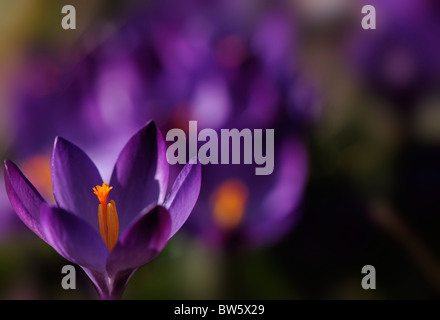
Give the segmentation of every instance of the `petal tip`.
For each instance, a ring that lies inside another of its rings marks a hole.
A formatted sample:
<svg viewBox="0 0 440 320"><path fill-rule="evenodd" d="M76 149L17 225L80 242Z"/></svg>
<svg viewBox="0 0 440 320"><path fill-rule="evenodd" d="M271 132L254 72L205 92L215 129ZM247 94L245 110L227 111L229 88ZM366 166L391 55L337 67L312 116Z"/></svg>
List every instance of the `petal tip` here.
<svg viewBox="0 0 440 320"><path fill-rule="evenodd" d="M64 144L69 143L67 140L59 136L56 136L54 140L54 144L53 148L54 150L59 146Z"/></svg>
<svg viewBox="0 0 440 320"><path fill-rule="evenodd" d="M9 174L12 171L10 170L18 169L18 168L15 164L15 163L7 159L5 159L4 162L4 172L5 176Z"/></svg>
<svg viewBox="0 0 440 320"><path fill-rule="evenodd" d="M151 125L155 127L157 127L157 125L155 121L151 119L147 121L145 126L149 126Z"/></svg>
<svg viewBox="0 0 440 320"><path fill-rule="evenodd" d="M156 122L154 120L150 119L151 120L148 120L145 124L139 131L144 131L144 130L148 131L150 129L154 129L158 130L158 128Z"/></svg>
<svg viewBox="0 0 440 320"><path fill-rule="evenodd" d="M10 165L10 161L7 159L5 159L4 162L4 167L5 171L8 171L9 170L8 167Z"/></svg>

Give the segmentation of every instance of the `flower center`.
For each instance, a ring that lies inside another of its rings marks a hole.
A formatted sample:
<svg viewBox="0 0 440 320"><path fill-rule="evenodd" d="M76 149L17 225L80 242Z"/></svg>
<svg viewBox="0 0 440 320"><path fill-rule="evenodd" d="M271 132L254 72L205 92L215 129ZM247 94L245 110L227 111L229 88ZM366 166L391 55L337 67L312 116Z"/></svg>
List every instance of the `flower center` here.
<svg viewBox="0 0 440 320"><path fill-rule="evenodd" d="M213 216L214 220L222 229L231 230L235 228L239 225L243 218L247 204L248 198L248 188L240 180L231 179L222 183L215 191L212 198Z"/></svg>
<svg viewBox="0 0 440 320"><path fill-rule="evenodd" d="M109 187L107 183L103 183L102 187L98 185L94 188L93 187L94 193L98 198L100 203L98 207L98 215L100 232L103 240L110 252L111 252L116 244L118 237L119 227L119 223L115 203L113 199L108 204L108 196L110 191L113 187Z"/></svg>

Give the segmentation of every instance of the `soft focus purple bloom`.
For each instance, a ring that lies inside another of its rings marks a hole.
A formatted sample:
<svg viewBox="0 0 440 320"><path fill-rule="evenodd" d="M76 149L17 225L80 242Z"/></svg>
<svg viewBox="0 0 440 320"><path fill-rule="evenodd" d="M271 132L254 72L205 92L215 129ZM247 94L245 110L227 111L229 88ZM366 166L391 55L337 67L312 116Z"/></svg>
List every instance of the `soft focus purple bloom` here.
<svg viewBox="0 0 440 320"><path fill-rule="evenodd" d="M201 192L198 202L188 223L188 229L209 244L223 249L232 250L242 247L256 247L267 246L280 240L290 232L300 217L300 206L308 175L308 162L305 146L296 139L290 138L282 142L275 156L276 160L273 175L265 176L255 176L254 167L247 165L222 165L221 170L211 165L204 166L204 186Z"/></svg>
<svg viewBox="0 0 440 320"><path fill-rule="evenodd" d="M120 48L118 53L112 56L126 56L139 72L139 76L144 92L140 105L154 106L154 118L171 127L180 127L189 120L197 120L201 126L217 129L235 124L241 127L268 127L282 115L285 107L290 109L299 106L286 100L295 86L298 69L295 52L297 39L294 20L287 6L280 4L270 5L264 1L234 4L222 1L214 1L209 3L189 2L182 8L166 1L149 6L145 11L139 12L111 39L105 43L103 52L114 52L114 47ZM300 106L296 114L305 113L305 117L300 115L303 122L311 112ZM113 64L118 64L121 59L114 59ZM107 53L106 57L113 57Z"/></svg>
<svg viewBox="0 0 440 320"><path fill-rule="evenodd" d="M440 53L440 42L438 41L440 34L439 12L434 1L428 0L413 1L409 0L367 1L360 0L361 4L370 4L376 6L377 20L377 30L361 30L353 34L353 39L350 43L350 59L361 81L377 93L389 99L401 109L411 109L420 98L437 91L439 81L440 65L438 57Z"/></svg>
<svg viewBox="0 0 440 320"><path fill-rule="evenodd" d="M56 139L53 151L51 167L54 195L58 206L48 205L16 166L10 161L5 161L5 178L6 190L12 205L17 214L28 227L66 259L81 266L93 282L102 298L119 298L122 294L127 282L136 269L145 264L157 256L171 236L177 232L189 216L198 198L201 180L200 165L187 164L179 175L167 196L168 174L168 164L165 158L165 146L162 135L154 123L150 122L130 139L121 152L115 165L110 181L111 191L109 199L114 200L119 217L119 237L113 250L109 250L100 235L100 226L98 222L98 201L91 188L102 184L102 179L95 165L81 149L61 138Z"/></svg>
<svg viewBox="0 0 440 320"><path fill-rule="evenodd" d="M19 76L12 97L14 108L11 114L14 131L13 137L17 143L13 144L13 152L22 159L40 153L44 153L55 135L59 135L73 138L86 147L93 147L118 138L122 135L128 137L133 130L146 122L148 114L142 115L143 108L137 106L139 102L138 94L141 90L138 75L129 61L115 57L111 59L103 54L101 49L84 57L79 61L75 60L62 63L53 61L48 57L36 57L25 66L23 74Z"/></svg>
<svg viewBox="0 0 440 320"><path fill-rule="evenodd" d="M12 116L16 131L14 135L19 157L41 152L41 145L47 146L55 134L72 138L86 148L92 149L110 139L105 133L112 133L112 139L126 135L149 119L153 119L164 128L182 127L190 120L197 120L201 126L216 129L231 125L252 128L267 128L284 116L286 108L295 121L307 122L310 114L316 111L297 103L298 92L303 92L303 85L297 80L298 68L295 52L297 39L294 19L286 4L263 1L248 1L240 3L220 1L209 2L193 1L177 4L174 0L139 6L126 23L90 52L79 45L77 50L62 59L44 53L26 65L16 87L16 94Z"/></svg>

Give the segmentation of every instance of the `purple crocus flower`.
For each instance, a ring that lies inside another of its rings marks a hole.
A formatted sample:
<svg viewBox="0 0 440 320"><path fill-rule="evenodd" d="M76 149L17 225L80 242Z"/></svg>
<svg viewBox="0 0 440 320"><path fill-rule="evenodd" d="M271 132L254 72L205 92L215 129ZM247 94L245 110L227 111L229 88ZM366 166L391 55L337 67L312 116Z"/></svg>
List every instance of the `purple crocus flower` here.
<svg viewBox="0 0 440 320"><path fill-rule="evenodd" d="M154 122L150 122L130 139L121 152L116 162L109 184L103 183L101 176L93 162L81 149L66 140L58 137L55 141L51 162L52 187L57 206L47 204L35 188L11 161L5 160L5 180L6 190L11 203L17 214L28 227L66 259L81 266L93 282L101 298L106 299L120 298L129 279L136 269L154 259L164 247L168 240L179 230L190 214L198 198L201 181L201 172L200 165L190 163L185 166L177 177L167 196L167 190L169 166L166 161L164 140Z"/></svg>

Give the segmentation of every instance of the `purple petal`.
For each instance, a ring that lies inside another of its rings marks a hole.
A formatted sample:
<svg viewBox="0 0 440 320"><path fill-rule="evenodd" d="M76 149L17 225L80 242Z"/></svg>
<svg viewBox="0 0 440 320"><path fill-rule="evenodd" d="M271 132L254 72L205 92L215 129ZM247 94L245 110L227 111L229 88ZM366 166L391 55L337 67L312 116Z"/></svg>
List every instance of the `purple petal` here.
<svg viewBox="0 0 440 320"><path fill-rule="evenodd" d="M24 224L41 238L46 241L46 239L40 227L40 207L45 201L34 187L23 174L15 164L10 161L6 160L4 164L4 175L6 191L12 206L15 211Z"/></svg>
<svg viewBox="0 0 440 320"><path fill-rule="evenodd" d="M166 155L165 144L162 135L156 126L154 122L150 122L140 130L130 139L121 152L119 156L113 171L110 184L114 189L114 194L109 197L115 201L118 212L120 227L122 233L140 213L145 208L163 201L167 189L168 177L168 164L166 160Z"/></svg>
<svg viewBox="0 0 440 320"><path fill-rule="evenodd" d="M119 239L115 247L108 258L107 267L108 274L113 277L119 273L138 268L155 258L164 247L168 239L171 227L171 220L168 212L163 206L157 206L142 216L132 225L127 229Z"/></svg>
<svg viewBox="0 0 440 320"><path fill-rule="evenodd" d="M62 208L80 217L89 223L95 230L99 231L98 210L99 200L93 192L93 187L102 184L102 179L95 165L85 153L78 147L64 139L57 137L55 141L51 162L51 170L54 196L58 205Z"/></svg>
<svg viewBox="0 0 440 320"><path fill-rule="evenodd" d="M172 222L171 231L169 237L170 238L179 230L188 218L196 203L200 192L201 182L201 167L200 163L194 165L194 160L191 160L181 171L177 177L165 202L164 206L169 210Z"/></svg>
<svg viewBox="0 0 440 320"><path fill-rule="evenodd" d="M62 209L46 205L41 206L40 218L42 230L46 237L49 244L61 255L68 260L85 268L104 272L107 259L109 252L100 235L86 222L77 216Z"/></svg>
<svg viewBox="0 0 440 320"><path fill-rule="evenodd" d="M276 176L277 182L268 193L261 205L261 214L258 219L248 224L246 232L246 238L255 245L271 243L281 238L291 230L299 218L300 211L299 209L306 183L308 174L308 161L306 148L301 142L292 139L289 139L282 144L277 158L279 163L274 172Z"/></svg>

